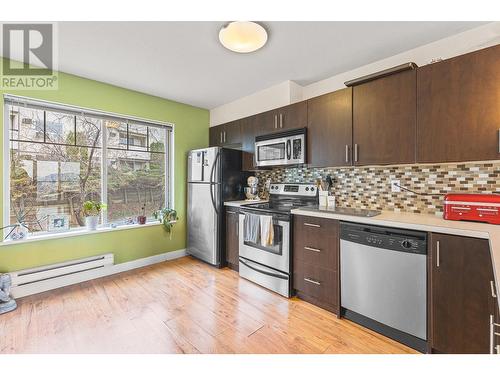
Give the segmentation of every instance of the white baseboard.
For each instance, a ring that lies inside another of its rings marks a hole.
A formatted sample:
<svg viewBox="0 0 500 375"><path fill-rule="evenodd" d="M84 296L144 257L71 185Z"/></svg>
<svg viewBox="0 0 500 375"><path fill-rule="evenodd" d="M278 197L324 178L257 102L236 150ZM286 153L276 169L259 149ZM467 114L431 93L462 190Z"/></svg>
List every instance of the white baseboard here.
<svg viewBox="0 0 500 375"><path fill-rule="evenodd" d="M46 280L32 284L24 285L12 288L11 295L15 298L19 298L67 286L98 278L139 268L169 260L171 260L187 256L186 249L181 249L179 250L173 251L131 261L101 268L77 273L69 276Z"/></svg>

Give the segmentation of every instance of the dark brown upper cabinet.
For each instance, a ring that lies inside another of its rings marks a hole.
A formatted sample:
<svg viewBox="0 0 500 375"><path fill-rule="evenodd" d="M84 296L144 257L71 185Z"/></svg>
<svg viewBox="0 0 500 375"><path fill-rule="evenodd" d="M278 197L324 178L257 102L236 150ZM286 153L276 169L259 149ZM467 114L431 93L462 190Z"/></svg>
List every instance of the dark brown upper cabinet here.
<svg viewBox="0 0 500 375"><path fill-rule="evenodd" d="M403 72L381 78L353 87L353 153L354 165L382 164L415 163L416 101L416 70L408 70Z"/></svg>
<svg viewBox="0 0 500 375"><path fill-rule="evenodd" d="M430 341L433 352L451 354L490 353L490 315L494 315L497 301L493 297L494 293L494 277L488 240L432 233L431 238L429 264L431 278L430 317Z"/></svg>
<svg viewBox="0 0 500 375"><path fill-rule="evenodd" d="M233 145L241 143L241 135L240 120L236 120L228 123L209 128L209 142L210 146L220 146Z"/></svg>
<svg viewBox="0 0 500 375"><path fill-rule="evenodd" d="M347 88L308 100L307 106L308 112L307 117L308 121L307 126L307 140L308 164L315 167L346 166L352 165L352 88Z"/></svg>
<svg viewBox="0 0 500 375"><path fill-rule="evenodd" d="M307 101L303 101L283 107L278 109L265 112L251 117L255 127L256 131L255 135L262 135L276 133L299 128L303 128L307 126Z"/></svg>
<svg viewBox="0 0 500 375"><path fill-rule="evenodd" d="M256 169L255 160L254 153L255 155L255 125L256 127L255 118L257 116L251 116L240 120L241 128L241 150L243 151L242 168L245 171L252 171Z"/></svg>
<svg viewBox="0 0 500 375"><path fill-rule="evenodd" d="M500 127L500 45L498 45L418 68L417 74L417 162L449 162L500 159L499 131Z"/></svg>
<svg viewBox="0 0 500 375"><path fill-rule="evenodd" d="M209 144L211 147L216 146L220 146L222 145L224 125L217 125L219 126L214 126L209 128Z"/></svg>

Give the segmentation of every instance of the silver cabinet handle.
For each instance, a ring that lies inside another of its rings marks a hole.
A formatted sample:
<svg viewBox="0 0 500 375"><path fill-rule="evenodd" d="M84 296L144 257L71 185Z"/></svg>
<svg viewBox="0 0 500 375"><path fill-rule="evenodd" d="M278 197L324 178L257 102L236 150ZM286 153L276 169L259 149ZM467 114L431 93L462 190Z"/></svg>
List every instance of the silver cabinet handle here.
<svg viewBox="0 0 500 375"><path fill-rule="evenodd" d="M440 267L440 241L436 241L436 267Z"/></svg>
<svg viewBox="0 0 500 375"><path fill-rule="evenodd" d="M278 128L277 115L274 115L274 128L276 129Z"/></svg>
<svg viewBox="0 0 500 375"><path fill-rule="evenodd" d="M224 144L226 141L226 131L223 132L224 136Z"/></svg>
<svg viewBox="0 0 500 375"><path fill-rule="evenodd" d="M304 246L304 249L307 250L319 253L321 252L321 249L314 248L312 247Z"/></svg>
<svg viewBox="0 0 500 375"><path fill-rule="evenodd" d="M497 295L495 291L495 286L494 281L490 281L491 293L491 294L493 298L497 298Z"/></svg>
<svg viewBox="0 0 500 375"><path fill-rule="evenodd" d="M355 144L354 147L354 161L357 162L358 162L358 144Z"/></svg>
<svg viewBox="0 0 500 375"><path fill-rule="evenodd" d="M283 116L281 112L279 115L279 120L280 128L283 128Z"/></svg>
<svg viewBox="0 0 500 375"><path fill-rule="evenodd" d="M309 278L304 278L304 281L317 285L321 285L321 283L317 281L313 280Z"/></svg>
<svg viewBox="0 0 500 375"><path fill-rule="evenodd" d="M220 135L220 143L223 143L223 133L221 130Z"/></svg>
<svg viewBox="0 0 500 375"><path fill-rule="evenodd" d="M237 221L235 222L236 230L236 237L239 237L239 222Z"/></svg>
<svg viewBox="0 0 500 375"><path fill-rule="evenodd" d="M349 163L349 145L346 144L345 147L345 162L348 163Z"/></svg>
<svg viewBox="0 0 500 375"><path fill-rule="evenodd" d="M304 226L306 226L320 228L321 226L317 224L305 223L304 222Z"/></svg>

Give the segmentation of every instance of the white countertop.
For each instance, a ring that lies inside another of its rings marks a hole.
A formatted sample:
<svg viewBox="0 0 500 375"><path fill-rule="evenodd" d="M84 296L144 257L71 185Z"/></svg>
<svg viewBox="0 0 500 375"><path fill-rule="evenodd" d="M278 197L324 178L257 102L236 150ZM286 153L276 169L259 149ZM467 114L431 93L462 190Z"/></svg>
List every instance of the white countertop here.
<svg viewBox="0 0 500 375"><path fill-rule="evenodd" d="M224 202L224 205L227 206L239 207L246 204L261 203L265 203L269 201L267 200L239 200L237 201L228 201Z"/></svg>
<svg viewBox="0 0 500 375"><path fill-rule="evenodd" d="M291 214L298 215L334 219L365 224L369 224L416 230L446 234L487 239L489 240L491 254L497 289L498 290L500 286L499 278L500 274L500 225L460 221L443 220L442 215L403 213L384 211L379 215L374 217L363 217L339 214L333 212L317 211L313 211L302 208L291 210Z"/></svg>

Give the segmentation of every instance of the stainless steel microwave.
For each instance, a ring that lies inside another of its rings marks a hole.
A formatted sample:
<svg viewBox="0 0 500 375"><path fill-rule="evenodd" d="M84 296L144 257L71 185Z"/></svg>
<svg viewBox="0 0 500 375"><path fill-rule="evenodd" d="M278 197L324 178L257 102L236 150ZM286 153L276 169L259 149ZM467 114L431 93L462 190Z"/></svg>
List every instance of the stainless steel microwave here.
<svg viewBox="0 0 500 375"><path fill-rule="evenodd" d="M302 128L285 132L255 137L255 157L257 166L278 166L302 164L306 163L306 128Z"/></svg>

